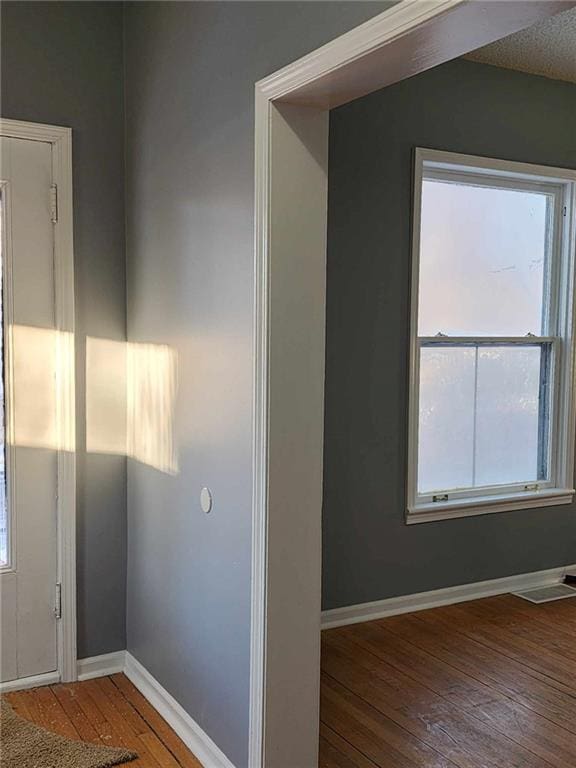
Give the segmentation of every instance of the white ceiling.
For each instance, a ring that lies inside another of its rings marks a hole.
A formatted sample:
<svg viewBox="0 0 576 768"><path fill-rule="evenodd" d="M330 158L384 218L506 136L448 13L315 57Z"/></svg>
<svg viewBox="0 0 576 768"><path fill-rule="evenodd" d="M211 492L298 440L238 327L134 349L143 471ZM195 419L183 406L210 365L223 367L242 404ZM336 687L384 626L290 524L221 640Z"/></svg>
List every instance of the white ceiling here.
<svg viewBox="0 0 576 768"><path fill-rule="evenodd" d="M576 8L554 16L527 29L472 52L466 58L498 66L527 72L576 83Z"/></svg>

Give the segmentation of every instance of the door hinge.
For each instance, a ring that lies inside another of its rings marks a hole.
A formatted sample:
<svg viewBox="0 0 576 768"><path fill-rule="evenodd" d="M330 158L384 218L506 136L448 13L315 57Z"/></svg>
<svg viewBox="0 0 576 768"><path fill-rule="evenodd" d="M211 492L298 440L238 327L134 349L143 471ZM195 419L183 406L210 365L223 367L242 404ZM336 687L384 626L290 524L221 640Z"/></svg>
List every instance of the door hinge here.
<svg viewBox="0 0 576 768"><path fill-rule="evenodd" d="M50 188L50 203L51 219L52 223L58 223L58 189L56 184L52 184Z"/></svg>
<svg viewBox="0 0 576 768"><path fill-rule="evenodd" d="M54 614L56 619L59 620L62 618L62 587L61 583L57 583L56 586L55 601Z"/></svg>

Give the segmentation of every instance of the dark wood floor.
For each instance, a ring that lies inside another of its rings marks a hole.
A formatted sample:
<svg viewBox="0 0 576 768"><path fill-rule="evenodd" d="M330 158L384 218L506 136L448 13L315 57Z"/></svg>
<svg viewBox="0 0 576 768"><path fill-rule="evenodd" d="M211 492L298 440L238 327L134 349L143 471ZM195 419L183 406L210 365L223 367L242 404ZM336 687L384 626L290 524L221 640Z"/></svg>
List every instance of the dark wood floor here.
<svg viewBox="0 0 576 768"><path fill-rule="evenodd" d="M8 700L19 714L48 729L67 737L112 746L125 746L137 752L140 758L126 765L142 768L202 768L200 763L163 719L124 675L118 675L70 684L62 684L6 694Z"/></svg>
<svg viewBox="0 0 576 768"><path fill-rule="evenodd" d="M325 631L322 644L321 768L533 768L576 768L576 598L537 606L511 596L502 596Z"/></svg>

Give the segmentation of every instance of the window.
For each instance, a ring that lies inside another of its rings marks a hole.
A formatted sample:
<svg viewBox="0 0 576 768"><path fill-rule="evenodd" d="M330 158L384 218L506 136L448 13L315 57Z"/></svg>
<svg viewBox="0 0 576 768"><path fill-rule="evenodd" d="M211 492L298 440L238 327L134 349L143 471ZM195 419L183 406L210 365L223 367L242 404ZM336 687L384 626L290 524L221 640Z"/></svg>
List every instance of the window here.
<svg viewBox="0 0 576 768"><path fill-rule="evenodd" d="M417 149L415 161L415 197L413 251L408 501L407 522L413 522L571 502L573 496L574 426L573 379L573 293L576 172L428 150Z"/></svg>

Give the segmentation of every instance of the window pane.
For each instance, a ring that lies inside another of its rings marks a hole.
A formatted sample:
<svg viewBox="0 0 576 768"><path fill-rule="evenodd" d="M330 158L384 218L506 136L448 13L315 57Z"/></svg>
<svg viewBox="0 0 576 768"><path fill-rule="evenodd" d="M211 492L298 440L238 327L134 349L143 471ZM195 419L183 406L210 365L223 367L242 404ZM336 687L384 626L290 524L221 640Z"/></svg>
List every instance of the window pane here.
<svg viewBox="0 0 576 768"><path fill-rule="evenodd" d="M546 265L547 219L548 198L545 194L425 180L422 189L419 303L419 336L433 336L439 333L468 336L489 335L510 336L543 333L542 322Z"/></svg>
<svg viewBox="0 0 576 768"><path fill-rule="evenodd" d="M473 480L473 443L474 421L475 349L468 347L453 348L425 348L421 349L420 369L419 446L418 471L418 489L420 493L449 489L471 487Z"/></svg>
<svg viewBox="0 0 576 768"><path fill-rule="evenodd" d="M475 484L479 486L538 481L539 477L538 456L541 349L537 347L492 347L479 349L478 356L476 455L476 471Z"/></svg>
<svg viewBox="0 0 576 768"><path fill-rule="evenodd" d="M422 347L420 358L420 400L419 425L418 493L427 493L517 483L529 483L548 478L549 392L548 380L550 344L539 346L492 346Z"/></svg>
<svg viewBox="0 0 576 768"><path fill-rule="evenodd" d="M3 226L4 222L3 209L3 199L0 194L0 567L8 565L8 525L6 481L5 440L5 409L4 386L4 334L3 311L3 292L4 248L4 237Z"/></svg>

